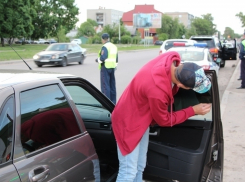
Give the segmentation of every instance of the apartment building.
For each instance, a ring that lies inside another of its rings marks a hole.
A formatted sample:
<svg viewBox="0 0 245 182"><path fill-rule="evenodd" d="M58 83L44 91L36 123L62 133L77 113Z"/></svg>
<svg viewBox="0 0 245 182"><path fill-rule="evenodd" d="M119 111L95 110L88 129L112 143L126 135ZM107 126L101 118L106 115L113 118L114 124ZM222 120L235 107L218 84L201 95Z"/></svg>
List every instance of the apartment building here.
<svg viewBox="0 0 245 182"><path fill-rule="evenodd" d="M99 9L88 9L87 12L87 19L91 19L96 21L101 27L105 27L103 26L110 24L119 24L120 20L122 17L124 12L112 9L106 9L102 7L99 7Z"/></svg>
<svg viewBox="0 0 245 182"><path fill-rule="evenodd" d="M190 14L187 12L165 12L164 14L169 16L173 18L177 18L179 21L179 23L185 24L183 25L187 28L190 28L192 20L194 19L194 16Z"/></svg>

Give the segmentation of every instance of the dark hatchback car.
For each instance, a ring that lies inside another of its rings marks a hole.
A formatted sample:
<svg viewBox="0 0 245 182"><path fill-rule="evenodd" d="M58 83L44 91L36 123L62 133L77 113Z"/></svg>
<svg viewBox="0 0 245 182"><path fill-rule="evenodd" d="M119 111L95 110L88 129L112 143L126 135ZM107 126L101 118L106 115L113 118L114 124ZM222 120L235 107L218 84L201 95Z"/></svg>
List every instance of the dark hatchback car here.
<svg viewBox="0 0 245 182"><path fill-rule="evenodd" d="M191 36L190 39L193 40L197 41L199 43L207 43L207 47L208 47L210 52L212 55L214 61L216 61L218 57L219 58L221 59L221 62L219 63L220 67L225 67L225 61L228 60L236 60L237 52L237 47L229 48L222 46L222 45L219 39L215 36L201 35L197 35L199 36ZM236 46L236 41L234 38L235 44Z"/></svg>
<svg viewBox="0 0 245 182"><path fill-rule="evenodd" d="M50 44L45 50L34 55L33 58L35 63L38 67L42 67L44 65L53 65L57 66L57 65L65 67L66 66L70 63L75 62L77 62L82 65L86 57L86 49L80 47L79 45L70 43L52 43L54 44Z"/></svg>
<svg viewBox="0 0 245 182"><path fill-rule="evenodd" d="M88 182L94 181L109 182L115 182L118 170L117 148L111 125L111 114L114 108L114 104L95 87L89 82L79 77L66 74L17 70L0 70L0 182L12 181L19 182L37 181ZM172 127L151 126L149 146L147 157L147 164L144 174L144 180L163 181L177 180L181 182L192 182L211 181L222 182L223 168L223 154L224 150L219 95L216 73L212 71L205 71L212 83L211 91L200 95L192 90L180 90L175 96L172 108L176 111L198 103L212 103L212 110L205 116L193 116L183 123Z"/></svg>
<svg viewBox="0 0 245 182"><path fill-rule="evenodd" d="M154 42L154 45L162 45L163 43L163 41L157 40Z"/></svg>

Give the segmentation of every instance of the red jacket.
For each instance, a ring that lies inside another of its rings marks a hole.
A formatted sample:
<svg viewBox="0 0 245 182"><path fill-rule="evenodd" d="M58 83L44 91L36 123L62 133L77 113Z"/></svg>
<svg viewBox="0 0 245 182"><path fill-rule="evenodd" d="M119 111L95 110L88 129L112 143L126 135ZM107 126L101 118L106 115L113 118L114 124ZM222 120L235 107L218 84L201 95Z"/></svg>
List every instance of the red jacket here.
<svg viewBox="0 0 245 182"><path fill-rule="evenodd" d="M171 73L171 65L174 60L178 66L180 62L180 55L176 52L168 52L160 55L143 66L138 72L124 91L116 105L112 114L112 126L115 137L121 152L124 155L128 154L133 151L141 139L147 128L152 124L156 123L160 126L172 126L183 122L190 117L194 115L194 111L192 107L187 108L176 112L168 112L168 106L174 102L173 95L177 93L178 89L176 85L172 88Z"/></svg>

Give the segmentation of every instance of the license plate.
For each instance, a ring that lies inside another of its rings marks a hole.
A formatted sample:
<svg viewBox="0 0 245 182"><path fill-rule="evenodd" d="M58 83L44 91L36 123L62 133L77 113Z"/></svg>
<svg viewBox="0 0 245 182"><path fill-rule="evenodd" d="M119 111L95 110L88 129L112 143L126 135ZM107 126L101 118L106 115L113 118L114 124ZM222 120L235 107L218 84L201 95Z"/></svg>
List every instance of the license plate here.
<svg viewBox="0 0 245 182"><path fill-rule="evenodd" d="M49 62L49 60L40 60L40 62Z"/></svg>

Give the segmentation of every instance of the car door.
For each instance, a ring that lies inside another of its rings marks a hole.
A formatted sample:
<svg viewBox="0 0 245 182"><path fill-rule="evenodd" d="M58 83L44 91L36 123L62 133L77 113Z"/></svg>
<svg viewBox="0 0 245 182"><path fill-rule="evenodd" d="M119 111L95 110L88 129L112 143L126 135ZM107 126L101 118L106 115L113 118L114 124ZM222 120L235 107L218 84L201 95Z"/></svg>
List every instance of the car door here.
<svg viewBox="0 0 245 182"><path fill-rule="evenodd" d="M73 45L74 51L75 60L73 61L77 62L81 61L82 56L81 58L81 56L82 54L80 46L76 44Z"/></svg>
<svg viewBox="0 0 245 182"><path fill-rule="evenodd" d="M238 47L234 46L231 48L226 46L222 46L222 52L221 54L222 60L236 60L237 58L237 48ZM234 38L234 45L236 45L236 41Z"/></svg>
<svg viewBox="0 0 245 182"><path fill-rule="evenodd" d="M69 63L77 61L76 60L76 50L75 52L73 44L69 44L68 47L67 58L67 62Z"/></svg>
<svg viewBox="0 0 245 182"><path fill-rule="evenodd" d="M99 157L100 164L100 168L101 182L106 181L110 182L114 182L116 178L118 170L118 165L117 148L115 138L112 130L111 123L111 114L114 108L114 104L103 94L95 87L89 82L81 78L61 78L61 79L72 98L73 102L74 102L87 130L93 141L93 143L96 149L96 152Z"/></svg>
<svg viewBox="0 0 245 182"><path fill-rule="evenodd" d="M83 122L70 97L64 89L65 89L62 83L57 79L55 80L49 80L19 84L14 86L16 102L16 126L15 141L14 164L20 176L22 182L37 181L63 181L70 182L79 181L100 180L99 172L98 157L95 151L91 138L85 129Z"/></svg>
<svg viewBox="0 0 245 182"><path fill-rule="evenodd" d="M174 111L176 111L200 103L212 103L212 107L211 112L203 116L197 115L190 118L183 123L172 127L160 127L156 125L150 127L150 136L149 147L147 155L147 165L144 174L145 178L150 179L154 179L157 181L165 181L162 179L171 180L176 180L182 182L218 181L221 182L223 173L223 136L220 109L219 93L217 81L217 77L215 71L206 71L207 76L209 77L212 83L211 91L203 94L199 94L191 90L180 89L174 97L174 103L172 107Z"/></svg>
<svg viewBox="0 0 245 182"><path fill-rule="evenodd" d="M12 182L10 181L20 182L20 180L19 176L23 174L18 174L13 163L13 153L14 149L13 147L14 131L13 133L15 117L14 116L14 93L13 88L9 87L8 88L0 89L0 96L1 94L0 101L0 182Z"/></svg>

